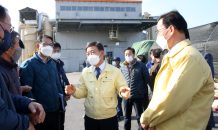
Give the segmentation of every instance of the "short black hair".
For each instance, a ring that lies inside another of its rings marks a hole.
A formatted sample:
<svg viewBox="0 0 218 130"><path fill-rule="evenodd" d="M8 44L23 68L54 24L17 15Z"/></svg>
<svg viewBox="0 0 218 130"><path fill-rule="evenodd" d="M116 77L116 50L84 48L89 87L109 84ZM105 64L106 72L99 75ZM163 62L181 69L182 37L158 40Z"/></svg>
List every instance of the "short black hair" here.
<svg viewBox="0 0 218 130"><path fill-rule="evenodd" d="M153 54L153 49L150 49L150 55Z"/></svg>
<svg viewBox="0 0 218 130"><path fill-rule="evenodd" d="M142 63L145 63L146 61L146 59L144 55L139 55L136 57L140 59Z"/></svg>
<svg viewBox="0 0 218 130"><path fill-rule="evenodd" d="M91 42L86 46L85 50L87 53L87 49L92 46L96 46L100 52L102 49L104 52L104 48L102 44L102 43L94 41L95 42Z"/></svg>
<svg viewBox="0 0 218 130"><path fill-rule="evenodd" d="M19 42L19 46L23 49L25 49L25 46L22 40L20 38Z"/></svg>
<svg viewBox="0 0 218 130"><path fill-rule="evenodd" d="M135 53L135 49L131 47L127 47L124 51L124 54L126 50L131 50L134 55Z"/></svg>
<svg viewBox="0 0 218 130"><path fill-rule="evenodd" d="M54 43L54 48L57 47L59 47L61 50L61 45L57 42Z"/></svg>
<svg viewBox="0 0 218 130"><path fill-rule="evenodd" d="M190 39L189 32L188 33L187 23L181 14L176 10L174 10L162 15L158 18L158 21L162 19L163 19L163 23L165 27L166 28L167 28L171 25L175 27L178 31L185 34L186 38L186 39Z"/></svg>
<svg viewBox="0 0 218 130"><path fill-rule="evenodd" d="M38 44L42 42L42 38L49 38L52 42L53 44L53 38L50 36L46 35L42 34L44 35L40 35L37 39L37 42Z"/></svg>
<svg viewBox="0 0 218 130"><path fill-rule="evenodd" d="M18 34L16 31L12 31L11 36L12 42L11 46L14 46L15 44L15 38L21 39L20 38L19 32Z"/></svg>
<svg viewBox="0 0 218 130"><path fill-rule="evenodd" d="M160 49L154 49L153 52L153 56L156 58L160 58L162 50Z"/></svg>
<svg viewBox="0 0 218 130"><path fill-rule="evenodd" d="M4 7L0 5L0 20L4 21L4 20L6 16L7 9Z"/></svg>
<svg viewBox="0 0 218 130"><path fill-rule="evenodd" d="M164 56L168 53L168 49L164 49L162 52L162 56Z"/></svg>

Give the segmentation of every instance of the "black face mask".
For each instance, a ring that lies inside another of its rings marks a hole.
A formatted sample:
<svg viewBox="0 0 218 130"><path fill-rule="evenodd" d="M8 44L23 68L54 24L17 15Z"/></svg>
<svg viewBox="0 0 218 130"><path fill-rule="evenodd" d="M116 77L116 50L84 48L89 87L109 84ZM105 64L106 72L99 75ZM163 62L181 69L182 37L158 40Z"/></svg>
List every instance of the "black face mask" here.
<svg viewBox="0 0 218 130"><path fill-rule="evenodd" d="M2 38L0 36L0 39L2 39L1 43L0 44L0 55L4 52L8 50L10 47L12 43L11 35L6 29L5 31L1 24L0 23L1 28L4 30L4 38Z"/></svg>

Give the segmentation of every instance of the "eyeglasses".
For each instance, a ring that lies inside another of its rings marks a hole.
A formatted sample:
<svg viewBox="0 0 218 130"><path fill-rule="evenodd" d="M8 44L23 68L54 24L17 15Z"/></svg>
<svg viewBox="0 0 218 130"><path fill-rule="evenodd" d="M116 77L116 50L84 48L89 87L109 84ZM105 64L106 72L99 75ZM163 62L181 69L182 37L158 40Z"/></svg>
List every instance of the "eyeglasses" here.
<svg viewBox="0 0 218 130"><path fill-rule="evenodd" d="M45 48L45 46L49 46L53 47L54 45L55 44L51 43L50 44L45 42L43 43L39 43L42 44Z"/></svg>
<svg viewBox="0 0 218 130"><path fill-rule="evenodd" d="M1 22L9 26L10 26L10 32L11 34L14 30L14 27L10 24L3 22L5 21L0 20Z"/></svg>
<svg viewBox="0 0 218 130"><path fill-rule="evenodd" d="M60 53L62 51L60 49L56 49L55 51L53 48L53 53Z"/></svg>
<svg viewBox="0 0 218 130"><path fill-rule="evenodd" d="M155 31L155 32L157 35L161 32L167 28L162 28L160 29Z"/></svg>

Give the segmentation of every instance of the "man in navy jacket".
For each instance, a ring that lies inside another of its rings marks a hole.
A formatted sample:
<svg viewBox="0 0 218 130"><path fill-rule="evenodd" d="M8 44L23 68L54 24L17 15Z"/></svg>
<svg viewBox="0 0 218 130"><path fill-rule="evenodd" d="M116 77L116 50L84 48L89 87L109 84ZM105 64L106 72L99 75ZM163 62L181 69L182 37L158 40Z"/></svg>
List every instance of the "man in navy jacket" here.
<svg viewBox="0 0 218 130"><path fill-rule="evenodd" d="M0 130L34 130L34 128L32 124L44 122L45 114L43 108L40 104L33 102L29 99L25 97L19 96L17 94L17 96L10 94L1 74L0 75ZM8 50L11 45L11 36L10 32L11 32L10 28L12 27L11 23L11 19L7 12L7 9L0 5L0 55L7 50ZM29 117L24 114L31 114ZM31 121L33 123L30 123L30 119Z"/></svg>
<svg viewBox="0 0 218 130"><path fill-rule="evenodd" d="M70 85L67 77L64 70L63 65L64 67L64 63L61 59L60 61L61 51L61 45L59 43L55 42L54 45L54 47L53 52L51 57L54 61L56 64L58 72L59 79L62 87L62 91L63 90L65 97L66 95L65 100L64 104L65 108L67 105L66 101L68 101L69 100L71 95L67 95L65 93L65 87L66 85ZM60 112L60 130L64 130L65 114L64 112Z"/></svg>
<svg viewBox="0 0 218 130"><path fill-rule="evenodd" d="M26 96L34 99L38 102L43 106L46 113L46 117L44 123L35 126L36 130L59 130L59 118L60 110L59 94L63 94L63 92L58 75L57 68L55 63L50 56L52 55L53 49L53 38L47 35L41 35L40 37L39 35L37 42L38 42L37 46L38 52L35 53L33 57L29 59L22 63L20 67L20 77L21 85L27 85L33 88L26 94Z"/></svg>
<svg viewBox="0 0 218 130"><path fill-rule="evenodd" d="M211 69L212 73L212 77L214 78L214 71L213 60L213 56L209 53L205 52L201 52L201 53L207 62ZM212 130L212 127L215 127L215 123L212 109L211 111L211 113L210 117L206 130Z"/></svg>

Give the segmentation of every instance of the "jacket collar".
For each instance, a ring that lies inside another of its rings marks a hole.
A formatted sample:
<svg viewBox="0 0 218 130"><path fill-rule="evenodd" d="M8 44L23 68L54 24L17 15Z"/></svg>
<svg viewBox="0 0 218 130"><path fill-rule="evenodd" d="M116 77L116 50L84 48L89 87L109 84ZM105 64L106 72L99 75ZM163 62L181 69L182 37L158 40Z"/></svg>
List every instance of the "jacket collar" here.
<svg viewBox="0 0 218 130"><path fill-rule="evenodd" d="M103 72L106 71L111 71L111 69L108 63L106 61L105 64L106 64ZM87 72L93 72L94 74L94 67L92 66L88 68L90 69L87 70Z"/></svg>
<svg viewBox="0 0 218 130"><path fill-rule="evenodd" d="M57 65L58 63L58 65L63 67L64 66L64 62L62 60L58 59L57 61L53 59L52 59Z"/></svg>
<svg viewBox="0 0 218 130"><path fill-rule="evenodd" d="M157 64L161 64L161 61L157 62L152 63L152 65Z"/></svg>
<svg viewBox="0 0 218 130"><path fill-rule="evenodd" d="M17 67L17 64L16 63L10 62L6 60L0 56L0 65L1 65L6 68L10 70L11 70Z"/></svg>
<svg viewBox="0 0 218 130"><path fill-rule="evenodd" d="M99 80L107 74L104 72L107 72L111 71L111 68L109 64L107 62L104 69L104 70L100 75L98 79L95 80ZM95 75L94 71L94 67L92 66L88 68L90 69L87 70L88 73L93 73L91 74Z"/></svg>
<svg viewBox="0 0 218 130"><path fill-rule="evenodd" d="M137 61L134 57L134 61L132 63L133 67L137 62ZM130 64L126 61L125 60L123 64L125 65L129 65Z"/></svg>
<svg viewBox="0 0 218 130"><path fill-rule="evenodd" d="M165 56L172 57L173 57L177 54L187 46L190 46L191 44L191 43L189 39L187 39L183 41L179 44L169 53L167 53L169 54Z"/></svg>
<svg viewBox="0 0 218 130"><path fill-rule="evenodd" d="M52 62L52 58L49 57L46 63L44 63L42 59L38 56L38 52L35 52L33 58L35 58L36 59L42 63L46 64L50 62L51 60Z"/></svg>

